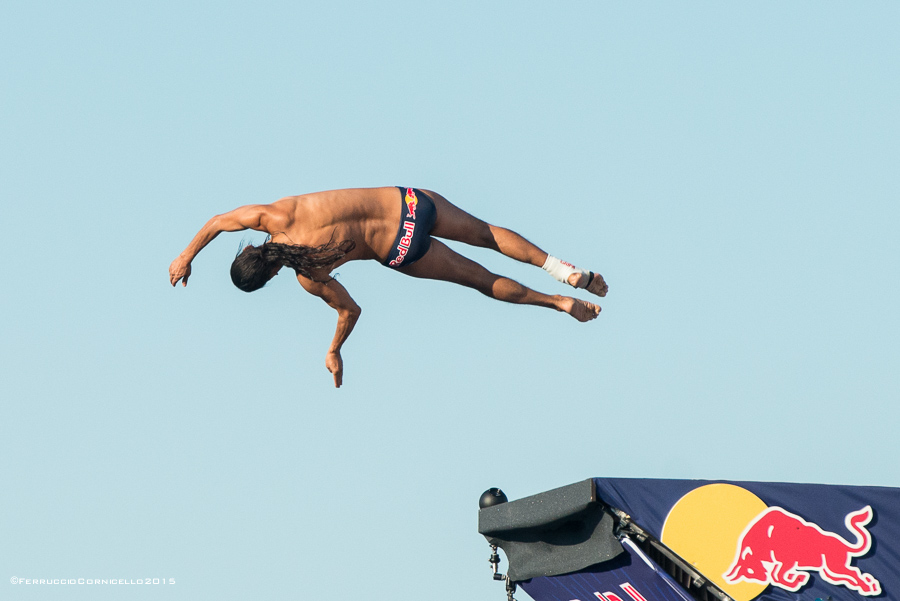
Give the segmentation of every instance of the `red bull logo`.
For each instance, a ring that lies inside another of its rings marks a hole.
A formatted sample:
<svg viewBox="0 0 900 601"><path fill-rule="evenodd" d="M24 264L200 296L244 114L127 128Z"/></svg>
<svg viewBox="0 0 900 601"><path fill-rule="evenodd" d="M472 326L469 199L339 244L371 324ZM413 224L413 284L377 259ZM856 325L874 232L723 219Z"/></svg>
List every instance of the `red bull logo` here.
<svg viewBox="0 0 900 601"><path fill-rule="evenodd" d="M872 538L865 526L872 520L873 512L869 505L860 510L849 513L845 518L845 525L857 538L853 545L837 534L825 531L817 525L779 507L770 507L761 513L749 524L740 537L735 557L730 568L723 576L726 582L734 584L743 580L773 585L795 593L809 581L811 571L817 571L823 580L837 586L845 586L865 596L881 594L880 582L871 575L863 573L851 564L853 558L865 555L871 548Z"/></svg>
<svg viewBox="0 0 900 601"><path fill-rule="evenodd" d="M417 198L415 192L412 188L407 188L405 199L404 199L407 206L408 213L407 214L407 218L416 219Z"/></svg>
<svg viewBox="0 0 900 601"><path fill-rule="evenodd" d="M867 526L876 514L871 505L845 515L844 524L852 536L850 542L837 533L825 530L819 525L777 506L770 506L744 487L723 483L698 486L677 501L667 515L661 535L662 542L690 563L736 601L752 601L772 587L795 593L807 586L833 586L866 597L882 595L882 583L873 575L853 564L872 550L875 541Z"/></svg>

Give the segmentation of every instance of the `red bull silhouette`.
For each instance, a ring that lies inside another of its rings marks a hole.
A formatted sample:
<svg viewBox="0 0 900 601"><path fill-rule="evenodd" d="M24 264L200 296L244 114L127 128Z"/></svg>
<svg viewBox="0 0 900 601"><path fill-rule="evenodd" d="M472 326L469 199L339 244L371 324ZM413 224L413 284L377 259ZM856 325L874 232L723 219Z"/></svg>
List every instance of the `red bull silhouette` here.
<svg viewBox="0 0 900 601"><path fill-rule="evenodd" d="M871 549L872 537L865 527L874 515L870 505L846 515L845 522L846 528L856 535L857 541L855 546L836 534L824 531L817 525L779 507L770 507L761 513L749 524L740 537L733 563L723 576L728 583L735 584L742 580L770 584L793 592L797 591L809 581L811 571L818 571L822 579L831 584L849 588L864 596L873 596L881 593L881 583L870 574L866 574L850 564L853 558L865 555Z"/></svg>
<svg viewBox="0 0 900 601"><path fill-rule="evenodd" d="M407 188L405 199L408 211L407 217L414 219L416 219L416 210L418 202L415 192L412 188Z"/></svg>

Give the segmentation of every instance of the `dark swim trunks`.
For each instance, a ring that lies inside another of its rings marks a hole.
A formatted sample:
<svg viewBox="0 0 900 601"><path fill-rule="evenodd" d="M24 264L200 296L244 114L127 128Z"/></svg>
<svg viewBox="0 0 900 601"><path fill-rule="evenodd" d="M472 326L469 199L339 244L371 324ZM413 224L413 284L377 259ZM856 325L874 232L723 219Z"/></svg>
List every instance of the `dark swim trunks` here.
<svg viewBox="0 0 900 601"><path fill-rule="evenodd" d="M436 217L436 210L432 199L419 189L397 187L400 191L402 207L400 226L395 240L389 255L383 264L393 268L405 267L412 264L423 256L430 249L431 240L430 233L434 225Z"/></svg>

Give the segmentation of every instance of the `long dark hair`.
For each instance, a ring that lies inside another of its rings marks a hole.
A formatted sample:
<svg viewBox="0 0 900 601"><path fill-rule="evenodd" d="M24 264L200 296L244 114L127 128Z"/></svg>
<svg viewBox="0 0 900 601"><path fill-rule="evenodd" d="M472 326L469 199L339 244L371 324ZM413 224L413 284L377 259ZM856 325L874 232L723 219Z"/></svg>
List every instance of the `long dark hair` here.
<svg viewBox="0 0 900 601"><path fill-rule="evenodd" d="M251 292L263 287L270 278L271 271L277 266L281 265L293 268L297 273L314 280L311 271L330 267L355 248L355 241L345 240L336 244L332 241L316 247L275 243L268 241L259 246L250 246L240 251L233 261L230 272L234 285L245 292Z"/></svg>

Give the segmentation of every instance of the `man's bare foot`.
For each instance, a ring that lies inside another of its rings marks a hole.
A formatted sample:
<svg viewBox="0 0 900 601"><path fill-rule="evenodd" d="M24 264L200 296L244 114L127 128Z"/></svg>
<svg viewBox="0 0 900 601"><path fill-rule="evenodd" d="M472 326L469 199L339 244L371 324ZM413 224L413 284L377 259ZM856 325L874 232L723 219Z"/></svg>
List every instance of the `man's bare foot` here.
<svg viewBox="0 0 900 601"><path fill-rule="evenodd" d="M601 297L605 297L608 291L608 286L603 278L600 274L591 272L585 273L576 272L570 275L567 280L570 285L577 288L582 288L593 294Z"/></svg>
<svg viewBox="0 0 900 601"><path fill-rule="evenodd" d="M559 306L560 310L569 314L580 322L586 322L597 318L601 310L599 306L593 304L582 300L570 297L561 297Z"/></svg>

